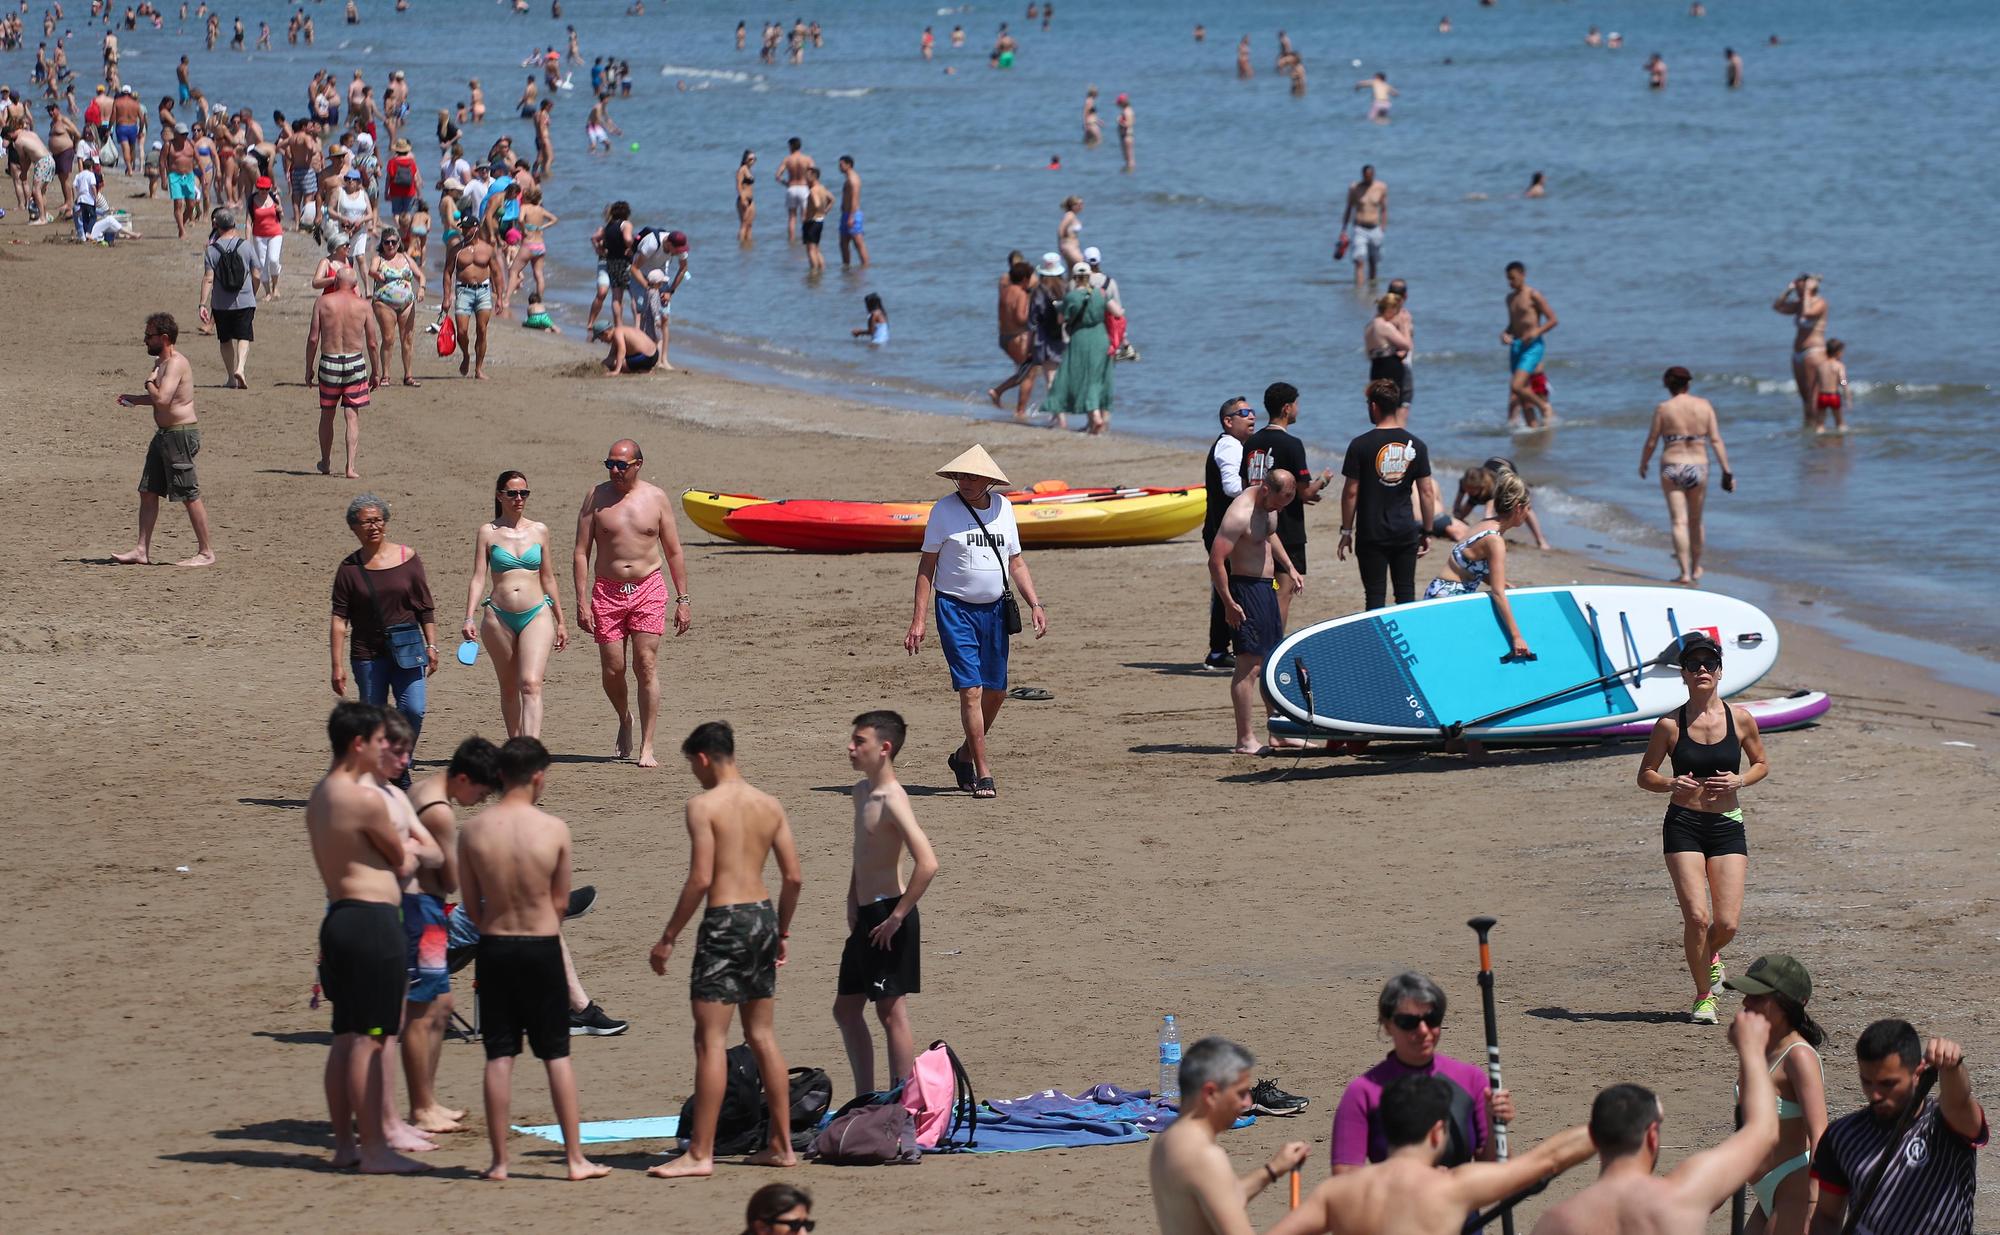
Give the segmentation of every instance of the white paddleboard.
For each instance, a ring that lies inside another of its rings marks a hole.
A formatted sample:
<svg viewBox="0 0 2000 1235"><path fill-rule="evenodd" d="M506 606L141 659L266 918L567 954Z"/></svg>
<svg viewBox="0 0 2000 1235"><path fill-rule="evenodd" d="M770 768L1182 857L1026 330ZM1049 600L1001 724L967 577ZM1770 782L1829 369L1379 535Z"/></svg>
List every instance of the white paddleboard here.
<svg viewBox="0 0 2000 1235"><path fill-rule="evenodd" d="M1721 692L1726 698L1753 685L1774 666L1780 645L1775 623L1757 607L1718 593L1667 587L1579 586L1511 589L1507 593L1516 622L1535 659L1508 661L1509 644L1488 593L1390 607L1323 622L1289 635L1265 661L1262 688L1276 711L1300 724L1362 735L1424 738L1460 729L1467 738L1590 730L1659 717L1687 700L1678 666L1652 663L1682 636L1700 630L1721 645L1725 664Z"/></svg>

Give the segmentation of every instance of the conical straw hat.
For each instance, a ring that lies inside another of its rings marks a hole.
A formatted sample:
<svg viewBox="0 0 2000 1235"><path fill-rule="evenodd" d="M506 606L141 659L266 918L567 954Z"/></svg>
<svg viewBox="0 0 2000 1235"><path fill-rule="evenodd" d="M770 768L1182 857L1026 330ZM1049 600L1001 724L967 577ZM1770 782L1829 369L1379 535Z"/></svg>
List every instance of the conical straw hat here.
<svg viewBox="0 0 2000 1235"><path fill-rule="evenodd" d="M947 479L962 475L984 478L1003 485L1009 483L1008 479L983 447L976 444L937 470L936 474Z"/></svg>

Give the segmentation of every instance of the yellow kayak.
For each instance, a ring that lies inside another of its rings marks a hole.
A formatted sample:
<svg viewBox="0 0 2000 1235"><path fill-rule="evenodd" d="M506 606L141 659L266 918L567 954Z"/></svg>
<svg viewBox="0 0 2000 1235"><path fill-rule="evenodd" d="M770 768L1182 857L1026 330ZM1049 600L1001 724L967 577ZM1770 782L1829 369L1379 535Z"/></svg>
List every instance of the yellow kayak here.
<svg viewBox="0 0 2000 1235"><path fill-rule="evenodd" d="M758 496L739 494L729 494L691 489L683 492L681 499L684 511L697 526L711 535L737 543L750 543L745 536L726 525L725 517L730 511L751 505L761 504L769 500Z"/></svg>
<svg viewBox="0 0 2000 1235"><path fill-rule="evenodd" d="M1077 501L1031 501L1015 504L1014 512L1024 546L1106 546L1157 543L1173 539L1199 527L1206 511L1206 491L1195 488Z"/></svg>

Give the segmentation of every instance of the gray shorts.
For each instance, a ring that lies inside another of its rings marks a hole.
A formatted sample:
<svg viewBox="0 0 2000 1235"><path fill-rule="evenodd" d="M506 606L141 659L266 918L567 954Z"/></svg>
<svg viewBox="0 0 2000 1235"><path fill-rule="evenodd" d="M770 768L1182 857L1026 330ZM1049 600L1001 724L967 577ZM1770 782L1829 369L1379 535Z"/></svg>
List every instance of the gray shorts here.
<svg viewBox="0 0 2000 1235"><path fill-rule="evenodd" d="M769 900L707 908L698 928L690 991L692 1000L735 1005L774 997L779 939L778 916Z"/></svg>
<svg viewBox="0 0 2000 1235"><path fill-rule="evenodd" d="M1351 246L1348 258L1355 263L1369 262L1379 265L1382 256L1385 240L1384 230L1380 225L1367 227L1356 225L1351 232Z"/></svg>
<svg viewBox="0 0 2000 1235"><path fill-rule="evenodd" d="M199 487L194 459L200 448L200 433L196 425L157 429L149 444L138 488L140 492L163 496L172 501L188 502L200 498Z"/></svg>

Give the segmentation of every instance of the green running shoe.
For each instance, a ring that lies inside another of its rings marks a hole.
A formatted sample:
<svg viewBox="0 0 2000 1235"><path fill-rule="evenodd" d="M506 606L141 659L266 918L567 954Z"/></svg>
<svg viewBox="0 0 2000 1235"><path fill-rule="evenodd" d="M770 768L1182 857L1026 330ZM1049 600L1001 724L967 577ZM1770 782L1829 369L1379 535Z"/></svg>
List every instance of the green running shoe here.
<svg viewBox="0 0 2000 1235"><path fill-rule="evenodd" d="M1690 1017L1692 1023L1712 1025L1719 1023L1715 995L1711 994L1694 1002Z"/></svg>

